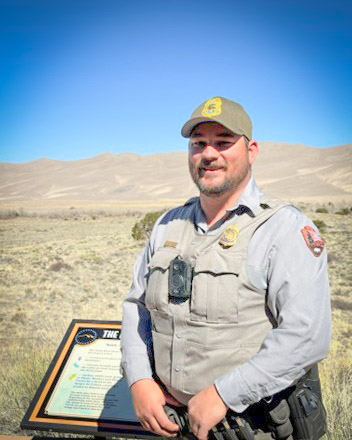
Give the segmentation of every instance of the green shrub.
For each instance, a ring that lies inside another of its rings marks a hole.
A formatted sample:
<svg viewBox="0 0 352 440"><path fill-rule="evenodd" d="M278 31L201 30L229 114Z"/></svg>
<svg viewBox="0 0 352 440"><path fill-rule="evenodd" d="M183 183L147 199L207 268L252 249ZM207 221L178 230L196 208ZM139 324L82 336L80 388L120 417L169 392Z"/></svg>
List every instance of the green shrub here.
<svg viewBox="0 0 352 440"><path fill-rule="evenodd" d="M343 208L339 211L335 212L335 214L342 215L346 215L350 214L350 212L349 208Z"/></svg>
<svg viewBox="0 0 352 440"><path fill-rule="evenodd" d="M316 211L316 213L328 213L328 210L324 207L320 207L322 208L317 208Z"/></svg>
<svg viewBox="0 0 352 440"><path fill-rule="evenodd" d="M140 241L149 239L152 229L156 221L165 211L166 210L162 210L162 211L151 212L146 214L142 219L135 223L132 229L132 236L135 240Z"/></svg>
<svg viewBox="0 0 352 440"><path fill-rule="evenodd" d="M313 220L313 222L317 228L318 228L320 232L324 232L326 227L327 227L327 224L323 221L318 219L314 219L316 220Z"/></svg>

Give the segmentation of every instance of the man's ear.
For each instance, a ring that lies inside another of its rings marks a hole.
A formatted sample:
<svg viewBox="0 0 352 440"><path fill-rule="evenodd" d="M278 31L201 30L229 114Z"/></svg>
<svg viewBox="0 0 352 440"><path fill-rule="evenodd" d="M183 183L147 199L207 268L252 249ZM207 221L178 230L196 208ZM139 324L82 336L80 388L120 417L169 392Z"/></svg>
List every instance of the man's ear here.
<svg viewBox="0 0 352 440"><path fill-rule="evenodd" d="M248 142L248 153L249 163L252 165L254 162L259 152L259 146L257 142L258 141L252 140Z"/></svg>

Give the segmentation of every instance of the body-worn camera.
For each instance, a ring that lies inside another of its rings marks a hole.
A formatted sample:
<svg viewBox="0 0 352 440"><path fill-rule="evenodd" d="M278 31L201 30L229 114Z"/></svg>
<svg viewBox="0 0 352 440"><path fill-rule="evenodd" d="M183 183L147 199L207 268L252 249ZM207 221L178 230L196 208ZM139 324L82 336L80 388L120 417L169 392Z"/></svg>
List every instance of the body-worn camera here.
<svg viewBox="0 0 352 440"><path fill-rule="evenodd" d="M181 259L180 257L176 257L175 259L170 262L169 271L169 298L175 300L184 301L188 299L191 294L192 276L192 268L190 263L186 261Z"/></svg>

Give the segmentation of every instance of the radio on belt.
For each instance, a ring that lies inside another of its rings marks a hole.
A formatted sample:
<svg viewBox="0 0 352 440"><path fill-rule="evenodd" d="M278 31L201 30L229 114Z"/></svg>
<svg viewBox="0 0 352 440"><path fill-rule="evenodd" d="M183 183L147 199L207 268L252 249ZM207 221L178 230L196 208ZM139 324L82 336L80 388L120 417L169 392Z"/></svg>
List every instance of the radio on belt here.
<svg viewBox="0 0 352 440"><path fill-rule="evenodd" d="M170 262L169 271L169 298L181 300L185 301L191 296L192 274L192 268L190 263L186 261L179 257L177 257Z"/></svg>

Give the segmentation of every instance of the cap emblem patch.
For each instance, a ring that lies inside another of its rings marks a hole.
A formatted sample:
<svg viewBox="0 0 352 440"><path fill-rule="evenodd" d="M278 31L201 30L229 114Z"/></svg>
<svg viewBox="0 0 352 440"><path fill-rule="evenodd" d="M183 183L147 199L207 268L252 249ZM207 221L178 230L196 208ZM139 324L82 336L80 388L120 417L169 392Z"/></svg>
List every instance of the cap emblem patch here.
<svg viewBox="0 0 352 440"><path fill-rule="evenodd" d="M318 232L317 232L310 226L305 226L305 227L301 229L301 232L307 245L307 246L313 254L314 256L318 257L322 254L324 247L325 243L323 239L321 237Z"/></svg>
<svg viewBox="0 0 352 440"><path fill-rule="evenodd" d="M228 248L232 246L236 243L239 232L237 225L229 225L225 230L221 236L219 240L219 244L224 248Z"/></svg>
<svg viewBox="0 0 352 440"><path fill-rule="evenodd" d="M222 102L220 98L212 98L205 103L202 112L203 117L207 117L211 118L215 116L220 115L222 110L221 107L222 106Z"/></svg>

